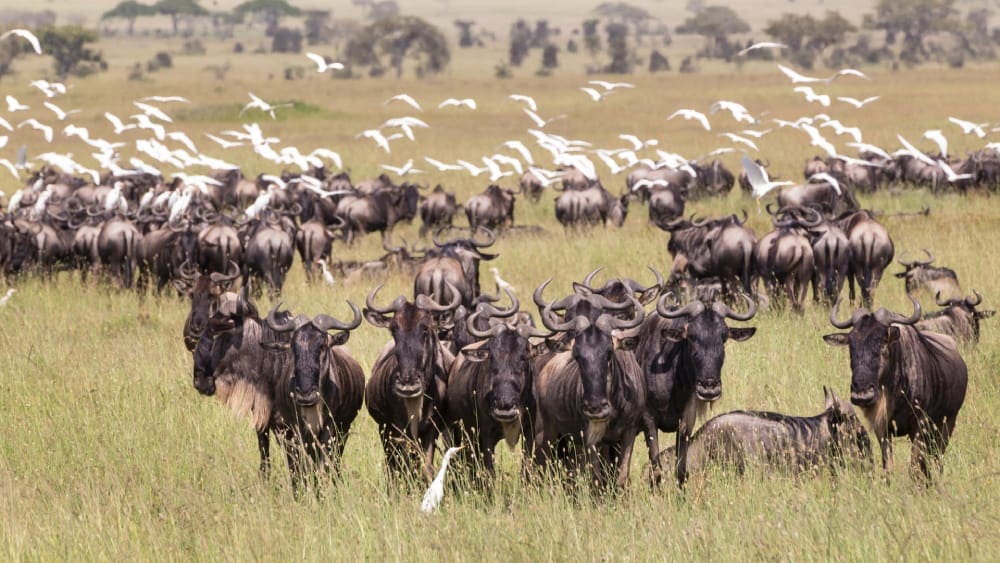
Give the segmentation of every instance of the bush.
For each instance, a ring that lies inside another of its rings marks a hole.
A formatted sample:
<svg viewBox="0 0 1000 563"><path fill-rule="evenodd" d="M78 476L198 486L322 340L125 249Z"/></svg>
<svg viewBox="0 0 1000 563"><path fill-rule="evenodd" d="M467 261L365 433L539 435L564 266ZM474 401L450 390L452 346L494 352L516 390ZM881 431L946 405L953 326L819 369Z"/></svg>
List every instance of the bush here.
<svg viewBox="0 0 1000 563"><path fill-rule="evenodd" d="M198 39L189 39L184 42L182 49L183 54L188 55L204 55L206 51L204 44Z"/></svg>
<svg viewBox="0 0 1000 563"><path fill-rule="evenodd" d="M233 50L234 53L239 54L243 53L245 49L244 45L240 42L236 42L234 45Z"/></svg>
<svg viewBox="0 0 1000 563"><path fill-rule="evenodd" d="M502 61L494 65L494 77L500 79L511 78L513 74L510 65L506 61Z"/></svg>
<svg viewBox="0 0 1000 563"><path fill-rule="evenodd" d="M302 51L302 46L303 38L302 33L298 30L283 27L279 27L274 33L271 50L277 53L298 53Z"/></svg>
<svg viewBox="0 0 1000 563"><path fill-rule="evenodd" d="M171 68L173 67L171 55L165 51L161 51L156 53L152 61L150 62L154 62L158 68Z"/></svg>

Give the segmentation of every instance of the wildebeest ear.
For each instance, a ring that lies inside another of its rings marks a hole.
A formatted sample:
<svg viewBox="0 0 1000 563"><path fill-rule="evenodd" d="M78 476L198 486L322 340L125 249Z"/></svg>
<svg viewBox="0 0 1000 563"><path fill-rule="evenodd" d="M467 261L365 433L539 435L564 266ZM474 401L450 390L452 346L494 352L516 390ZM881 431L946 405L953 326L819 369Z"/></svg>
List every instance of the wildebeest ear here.
<svg viewBox="0 0 1000 563"><path fill-rule="evenodd" d="M191 286L182 280L176 279L172 279L171 283L178 292L184 295L189 296L193 289Z"/></svg>
<svg viewBox="0 0 1000 563"><path fill-rule="evenodd" d="M371 324L379 328L387 328L392 320L392 317L365 308L363 312L365 319Z"/></svg>
<svg viewBox="0 0 1000 563"><path fill-rule="evenodd" d="M685 339L687 335L687 326L686 324L680 327L669 327L661 330L661 336L666 339L672 342L679 342Z"/></svg>
<svg viewBox="0 0 1000 563"><path fill-rule="evenodd" d="M343 332L338 332L329 336L329 342L330 346L341 346L347 343L350 337L350 332L346 331L341 331Z"/></svg>
<svg viewBox="0 0 1000 563"><path fill-rule="evenodd" d="M887 335L887 344L892 344L899 340L900 334L899 326L891 325L888 330Z"/></svg>
<svg viewBox="0 0 1000 563"><path fill-rule="evenodd" d="M996 311L994 310L986 310L982 311L977 311L973 316L978 319L982 319L989 318L995 315Z"/></svg>
<svg viewBox="0 0 1000 563"><path fill-rule="evenodd" d="M828 344L832 346L843 346L848 345L848 337L847 333L831 333L823 336L824 341Z"/></svg>
<svg viewBox="0 0 1000 563"><path fill-rule="evenodd" d="M461 354L465 357L467 361L474 362L482 362L489 358L489 349L479 348L471 349L467 347L461 350Z"/></svg>
<svg viewBox="0 0 1000 563"><path fill-rule="evenodd" d="M729 327L729 338L738 342L746 341L754 335L756 331L756 327Z"/></svg>
<svg viewBox="0 0 1000 563"><path fill-rule="evenodd" d="M638 337L632 336L626 336L628 337L617 338L614 343L614 348L617 350L633 350L637 346L638 342Z"/></svg>
<svg viewBox="0 0 1000 563"><path fill-rule="evenodd" d="M567 351L571 350L572 347L570 341L563 341L556 339L552 338L548 338L544 340L543 345L550 351L556 353Z"/></svg>

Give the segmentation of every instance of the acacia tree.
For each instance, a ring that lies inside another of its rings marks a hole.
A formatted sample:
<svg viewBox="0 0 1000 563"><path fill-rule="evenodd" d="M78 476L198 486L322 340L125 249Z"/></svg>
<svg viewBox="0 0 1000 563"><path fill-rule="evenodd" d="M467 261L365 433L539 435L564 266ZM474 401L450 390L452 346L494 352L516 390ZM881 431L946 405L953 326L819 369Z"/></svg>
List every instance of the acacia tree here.
<svg viewBox="0 0 1000 563"><path fill-rule="evenodd" d="M204 16L209 15L208 11L194 0L160 0L152 6L157 14L166 15L171 17L173 32L174 35L178 35L179 22L182 17L193 16Z"/></svg>
<svg viewBox="0 0 1000 563"><path fill-rule="evenodd" d="M234 13L243 16L250 14L260 14L265 19L266 25L266 36L272 36L279 27L280 18L286 16L299 16L303 12L298 8L288 3L287 0L248 0L234 7Z"/></svg>
<svg viewBox="0 0 1000 563"><path fill-rule="evenodd" d="M112 9L100 16L102 20L111 19L125 19L127 22L127 32L129 36L133 35L136 18L154 15L158 12L152 6L138 2L134 0L124 0Z"/></svg>
<svg viewBox="0 0 1000 563"><path fill-rule="evenodd" d="M927 59L930 54L924 46L924 38L938 32L953 32L958 30L962 23L957 19L958 12L954 6L956 0L879 0L875 7L874 13L865 14L863 18L863 28L885 31L887 43L893 44L899 34L903 36L901 57L914 62Z"/></svg>
<svg viewBox="0 0 1000 563"><path fill-rule="evenodd" d="M107 69L107 64L101 52L92 49L88 44L97 42L98 37L95 31L77 26L63 26L61 27L47 27L39 30L36 34L44 52L52 56L54 60L55 72L61 79L70 74L83 75L98 71Z"/></svg>
<svg viewBox="0 0 1000 563"><path fill-rule="evenodd" d="M408 59L417 61L415 72L419 76L441 72L450 61L450 52L444 35L438 28L418 17L410 16L397 16L377 21L358 31L348 42L345 49L345 59L352 65L370 67L373 74L377 74L387 66L395 68L397 78L402 75L404 62Z"/></svg>
<svg viewBox="0 0 1000 563"><path fill-rule="evenodd" d="M707 42L706 53L710 56L726 55L724 47L728 46L727 37L732 34L750 32L750 25L740 18L737 13L727 6L707 6L696 16L690 17L680 26L675 30L681 34L696 34L705 37Z"/></svg>

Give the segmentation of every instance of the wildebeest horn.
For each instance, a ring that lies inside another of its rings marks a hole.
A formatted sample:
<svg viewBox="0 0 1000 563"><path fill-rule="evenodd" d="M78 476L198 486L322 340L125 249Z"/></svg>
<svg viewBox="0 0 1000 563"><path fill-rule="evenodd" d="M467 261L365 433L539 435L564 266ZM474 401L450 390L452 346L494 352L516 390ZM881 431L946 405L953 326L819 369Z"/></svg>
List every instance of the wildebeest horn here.
<svg viewBox="0 0 1000 563"><path fill-rule="evenodd" d="M360 309L350 301L346 301L353 314L353 319L349 322L343 322L325 314L318 314L312 321L313 326L322 331L336 330L349 331L361 325L362 317Z"/></svg>
<svg viewBox="0 0 1000 563"><path fill-rule="evenodd" d="M710 221L708 218L700 219L696 219L694 215L692 215L690 220L692 226L697 227L701 227L705 225Z"/></svg>
<svg viewBox="0 0 1000 563"><path fill-rule="evenodd" d="M585 316L577 316L568 321L562 322L558 322L556 314L552 312L551 305L544 308L541 312L541 319L544 326L551 331L556 332L566 332L571 330L582 331L590 326L590 320Z"/></svg>
<svg viewBox="0 0 1000 563"><path fill-rule="evenodd" d="M545 288L552 280L552 278L549 278L536 288L533 293L533 301L540 310L548 307L548 303L546 303L542 297L542 294Z"/></svg>
<svg viewBox="0 0 1000 563"><path fill-rule="evenodd" d="M685 316L693 317L699 315L704 311L705 307L704 303L699 300L695 300L690 302L681 308L673 310L669 309L666 304L666 299L672 295L666 293L657 301L656 308L657 313L662 317L667 318L677 318Z"/></svg>
<svg viewBox="0 0 1000 563"><path fill-rule="evenodd" d="M589 273L584 279L582 283L585 286L593 290L594 288L590 285L594 276L604 268L599 266L598 268Z"/></svg>
<svg viewBox="0 0 1000 563"><path fill-rule="evenodd" d="M435 231L432 235L432 241L435 246L440 248L454 241L441 242L438 237L445 232L451 228L446 226L439 229Z"/></svg>
<svg viewBox="0 0 1000 563"><path fill-rule="evenodd" d="M894 313L891 315L893 323L911 325L915 324L916 322L920 320L922 313L922 309L920 303L911 295L908 296L912 303L914 308L913 312L910 317L904 319L901 315Z"/></svg>
<svg viewBox="0 0 1000 563"><path fill-rule="evenodd" d="M765 209L768 214L772 216L774 216L778 214L781 210L780 208L776 211L771 208L775 205L775 202L769 202L769 203L765 205Z"/></svg>
<svg viewBox="0 0 1000 563"><path fill-rule="evenodd" d="M466 324L467 330L473 337L485 339L498 335L505 327L504 323L497 323L485 331L480 331L475 327L476 321L484 311L482 310L478 310L466 319Z"/></svg>
<svg viewBox="0 0 1000 563"><path fill-rule="evenodd" d="M639 326L645 318L645 312L640 302L632 295L628 296L629 304L635 312L633 319L623 319L616 316L610 315L610 319L608 328L613 329L620 329L624 330ZM600 323L600 316L597 322ZM603 313L601 316L604 317Z"/></svg>
<svg viewBox="0 0 1000 563"><path fill-rule="evenodd" d="M736 223L741 226L745 224L748 219L748 214L745 208L741 210L743 217L742 221L738 219L737 219L735 213L733 216Z"/></svg>
<svg viewBox="0 0 1000 563"><path fill-rule="evenodd" d="M970 307L974 307L978 305L982 302L982 296L977 290L973 289L973 293L975 298L974 302L971 296L965 298L965 304Z"/></svg>
<svg viewBox="0 0 1000 563"><path fill-rule="evenodd" d="M484 242L478 242L473 239L470 239L470 243L477 248L483 248L488 247L494 244L496 237L495 233L491 230L485 227L479 226L473 234L473 238L478 231L483 231L487 234L488 241Z"/></svg>
<svg viewBox="0 0 1000 563"><path fill-rule="evenodd" d="M504 293L507 295L511 302L511 306L507 308L498 308L488 302L483 302L477 305L476 312L485 314L487 318L499 317L500 318L508 318L516 314L519 309L519 301L515 295L507 288L503 288Z"/></svg>
<svg viewBox="0 0 1000 563"><path fill-rule="evenodd" d="M453 295L451 302L444 305L437 303L432 297L425 295L418 295L415 300L415 305L421 309L430 312L445 312L455 309L461 302L462 297L458 288L449 282L445 282L445 285Z"/></svg>
<svg viewBox="0 0 1000 563"><path fill-rule="evenodd" d="M947 307L951 305L951 300L946 300L942 302L940 298L942 293L938 290L935 294L935 303L939 306L943 307Z"/></svg>
<svg viewBox="0 0 1000 563"><path fill-rule="evenodd" d="M334 215L333 220L330 224L326 225L327 229L340 229L346 225L346 221L342 217L338 215Z"/></svg>
<svg viewBox="0 0 1000 563"><path fill-rule="evenodd" d="M228 272L224 274L216 272L211 273L210 277L213 282L219 283L231 281L240 275L240 269L237 263L231 260L230 259L229 264Z"/></svg>
<svg viewBox="0 0 1000 563"><path fill-rule="evenodd" d="M756 312L756 304L750 296L744 293L740 293L741 297L747 302L748 308L746 313L740 314L733 312L724 302L714 302L712 307L715 312L721 316L738 321L747 321L753 318Z"/></svg>
<svg viewBox="0 0 1000 563"><path fill-rule="evenodd" d="M924 253L928 256L928 260L924 261L915 261L915 265L928 266L935 261L935 256L926 249L922 249Z"/></svg>
<svg viewBox="0 0 1000 563"><path fill-rule="evenodd" d="M850 319L842 322L837 321L839 306L841 299L838 299L832 308L830 314L830 321L833 326L839 329L850 329L862 316L868 312L865 309L859 308L855 310Z"/></svg>
<svg viewBox="0 0 1000 563"><path fill-rule="evenodd" d="M801 225L807 228L811 228L817 226L822 222L823 218L821 213L815 209L811 207L805 207L804 211L813 216L813 220L802 218L798 221L802 224Z"/></svg>
<svg viewBox="0 0 1000 563"><path fill-rule="evenodd" d="M293 332L302 326L309 323L310 319L305 314L300 314L289 320L283 323L278 321L275 314L282 303L279 300L269 312L265 319L265 323L273 330L277 332Z"/></svg>
<svg viewBox="0 0 1000 563"><path fill-rule="evenodd" d="M179 221L168 222L168 228L173 232L177 233L184 232L190 226L190 222L187 220L177 220Z"/></svg>
<svg viewBox="0 0 1000 563"><path fill-rule="evenodd" d="M374 301L377 293L384 285L384 283L373 288L366 297L366 308L374 312L385 315L397 312L406 302L406 298L400 294L388 307L382 308L376 306Z"/></svg>

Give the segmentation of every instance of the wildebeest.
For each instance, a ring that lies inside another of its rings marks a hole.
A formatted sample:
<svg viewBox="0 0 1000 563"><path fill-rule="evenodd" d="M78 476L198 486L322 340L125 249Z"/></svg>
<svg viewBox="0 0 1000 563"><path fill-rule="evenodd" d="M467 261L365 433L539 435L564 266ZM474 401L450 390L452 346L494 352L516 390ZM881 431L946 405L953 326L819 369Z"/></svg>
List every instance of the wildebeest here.
<svg viewBox="0 0 1000 563"><path fill-rule="evenodd" d="M671 274L672 278L687 277L694 286L698 279L715 278L722 284L723 292L727 298L731 297L737 287L742 287L744 293L752 296L756 276L754 264L754 250L758 242L752 231L744 226L745 216L743 222L734 214L720 219L699 221L678 219L667 225L671 234L667 248L674 258Z"/></svg>
<svg viewBox="0 0 1000 563"><path fill-rule="evenodd" d="M473 301L480 295L479 268L480 260L493 260L498 255L485 253L481 249L491 246L496 238L492 231L483 228L487 236L486 241L478 241L473 238L459 238L441 242L435 234L433 241L436 248L425 253L425 258L414 278L414 296L426 295L441 303L450 300L452 296L448 294L446 284L450 284L460 291L462 305L470 312L474 307Z"/></svg>
<svg viewBox="0 0 1000 563"><path fill-rule="evenodd" d="M734 467L741 474L750 466L766 466L796 472L853 461L870 462L872 451L868 434L850 403L843 402L833 393L824 387L824 411L812 417L790 416L772 412L752 411L735 411L716 416L704 424L692 437L687 452L686 463L688 474L701 473L711 464ZM661 452L661 456L676 453L672 448Z"/></svg>
<svg viewBox="0 0 1000 563"><path fill-rule="evenodd" d="M287 218L280 218L270 215L251 227L245 246L245 259L243 265L243 286L249 285L250 276L255 276L267 285L269 294L272 298L281 293L286 275L291 266L294 256L293 240L294 227Z"/></svg>
<svg viewBox="0 0 1000 563"><path fill-rule="evenodd" d="M481 227L494 230L512 226L514 222L515 191L506 189L494 184L489 186L482 193L474 195L465 203L464 208L470 229L474 232Z"/></svg>
<svg viewBox="0 0 1000 563"><path fill-rule="evenodd" d="M567 228L574 227L583 227L606 224L608 216L615 199L599 182L592 182L584 189L563 189L562 193L555 198L555 215L560 224Z"/></svg>
<svg viewBox="0 0 1000 563"><path fill-rule="evenodd" d="M871 211L863 210L842 216L836 221L848 238L851 262L848 278L850 300L855 300L855 283L859 285L863 307L870 307L876 287L880 281L885 269L892 261L894 254L894 245L885 227L876 221Z"/></svg>
<svg viewBox="0 0 1000 563"><path fill-rule="evenodd" d="M452 227L453 218L458 210L455 194L447 191L439 184L425 198L419 205L419 213L421 220L421 226L419 232L420 237L425 237L428 231L435 232L442 229L448 229Z"/></svg>
<svg viewBox="0 0 1000 563"><path fill-rule="evenodd" d="M295 236L295 246L299 253L305 271L307 282L312 282L314 277L314 267L317 260L325 261L330 256L333 242L337 237L337 233L320 220L312 219L302 224L297 230Z"/></svg>
<svg viewBox="0 0 1000 563"><path fill-rule="evenodd" d="M216 222L210 222L198 233L198 265L200 270L207 273L216 272L226 272L231 262L242 263L243 249L238 232L230 223L228 218L220 216Z"/></svg>
<svg viewBox="0 0 1000 563"><path fill-rule="evenodd" d="M928 259L923 261L919 260L910 261L896 260L905 268L905 272L895 274L897 278L905 279L906 293L917 295L922 290L933 296L939 296L949 299L959 297L963 294L955 271L949 268L934 266L930 266L935 260L935 256L925 249Z"/></svg>
<svg viewBox="0 0 1000 563"><path fill-rule="evenodd" d="M183 337L185 345L189 351L193 352L208 324L212 308L216 302L218 297L223 294L240 274L238 265L234 262L230 262L230 271L226 274L214 272L208 275L193 275L186 273L184 264L178 269L179 278L175 284L179 291L190 296L191 306L183 327ZM190 284L187 288L184 284Z"/></svg>
<svg viewBox="0 0 1000 563"><path fill-rule="evenodd" d="M669 308L666 302L671 294L665 294L656 302L656 315L650 315L639 328L636 355L643 374L646 397L646 408L643 414L643 427L656 482L661 478L662 467L657 466L655 456L659 453L657 431L676 433L676 450L679 454L675 471L678 483L683 484L687 476L685 457L690 437L699 414L722 394L722 369L725 358L725 340L741 342L755 335L756 327L740 328L727 326L725 320L748 321L756 314L756 305L749 296L743 295L749 309L744 313L737 313L721 302L715 302L708 306L702 301L694 300L679 308Z"/></svg>
<svg viewBox="0 0 1000 563"><path fill-rule="evenodd" d="M815 301L823 301L832 305L838 298L843 289L850 269L851 259L849 241L843 230L835 223L823 217L819 222L808 226L807 232L812 244L814 264L814 271L812 279L813 296Z"/></svg>
<svg viewBox="0 0 1000 563"><path fill-rule="evenodd" d="M130 220L120 217L115 217L104 222L97 240L97 249L102 265L108 270L112 277L118 281L126 288L131 288L136 267L137 257L137 247L142 235Z"/></svg>
<svg viewBox="0 0 1000 563"><path fill-rule="evenodd" d="M776 200L780 208L802 208L811 207L828 216L839 216L845 213L859 210L860 206L856 199L848 188L841 186L839 192L831 183L821 182L797 185L781 190Z"/></svg>
<svg viewBox="0 0 1000 563"><path fill-rule="evenodd" d="M378 231L385 237L389 235L397 222L410 221L416 216L419 196L418 188L415 184L405 183L397 187L381 187L369 194L342 200L338 206L337 213L345 222L344 232L349 243L355 235Z"/></svg>
<svg viewBox="0 0 1000 563"><path fill-rule="evenodd" d="M371 289L366 299L365 318L376 327L389 329L393 339L382 350L375 362L365 389L365 404L379 428L380 439L385 453L388 476L392 479L401 474L408 465L410 446L418 449L422 473L429 481L433 476L433 454L436 438L446 427L441 409L445 395L446 382L454 357L438 339L440 313L454 310L460 303L460 293L451 285L452 302L442 305L421 294L412 303L399 295L387 308L375 305L375 297L383 285Z"/></svg>
<svg viewBox="0 0 1000 563"><path fill-rule="evenodd" d="M811 222L798 218L780 214L772 218L775 230L762 237L758 242L754 252L756 273L763 281L768 294L776 305L782 301L779 289L784 289L784 295L791 304L793 311L802 313L810 282L813 280L814 268L813 246L806 235L806 229L819 223L819 214L813 210L815 217Z"/></svg>
<svg viewBox="0 0 1000 563"><path fill-rule="evenodd" d="M446 414L452 430L454 443L469 442L475 457L492 476L494 469L494 448L503 439L513 448L522 435L525 439L524 450L527 456L531 453L534 437L531 430L534 412L532 389L535 374L534 359L547 349L544 344L533 345L529 339L534 337L545 338L551 335L528 324L509 322L518 312L518 301L514 295L508 292L511 302L510 308L499 309L488 303L481 304L465 321L468 332L480 341L461 349L451 369L446 390ZM476 326L481 320L489 327L482 331Z"/></svg>
<svg viewBox="0 0 1000 563"><path fill-rule="evenodd" d="M849 346L851 371L851 402L860 408L879 442L884 470L892 464L891 436L908 436L912 443L911 463L928 478L932 477L927 457L940 459L946 449L966 394L968 378L967 368L952 337L920 330L914 326L921 318L921 306L911 295L914 313L906 318L882 308L872 312L866 309L856 309L849 320L841 322L837 320L838 303L831 310L830 321L837 329L851 329L849 333L836 333L823 336L828 345Z"/></svg>
<svg viewBox="0 0 1000 563"><path fill-rule="evenodd" d="M564 441L571 445L572 456L563 460L572 468L589 464L591 484L599 490L615 484L620 487L627 483L632 450L645 402L645 390L640 369L627 341L620 341L613 336L614 331L631 329L643 322L644 312L641 305L631 294L625 303L615 303L601 296L576 294L541 307L543 325L553 332L564 333L571 338L570 350L560 352L547 361L536 378L533 390L537 406L534 461L542 468ZM541 294L550 279L535 290L535 302L542 302ZM619 314L631 312L633 318L621 319ZM565 318L558 319L557 310L566 310Z"/></svg>
<svg viewBox="0 0 1000 563"><path fill-rule="evenodd" d="M335 348L345 340L347 332L360 324L360 312L352 305L355 317L352 323L345 323L320 314L306 330L301 317L289 321L287 313L278 318L272 310L266 324L261 321L245 287L238 296L228 292L220 297L207 329L201 336L194 351L194 386L202 394L216 397L238 414L250 417L258 436L261 475L268 475L270 461L269 437L272 432L283 439L293 486L298 491L305 475L305 464L311 463L316 471L329 469L335 466L351 423L360 409L363 378L360 366L344 352ZM324 332L333 328L345 332L331 339ZM297 328L290 338L284 334L290 324ZM303 452L309 455L309 460L301 458Z"/></svg>
<svg viewBox="0 0 1000 563"><path fill-rule="evenodd" d="M942 300L940 293L936 297L936 303L945 309L940 311L929 313L915 325L917 329L945 334L954 338L960 342L978 344L980 335L980 320L991 317L995 314L994 310L977 311L976 307L982 302L982 295L977 291L973 290L973 296L953 298Z"/></svg>
<svg viewBox="0 0 1000 563"><path fill-rule="evenodd" d="M690 166L696 171L696 178L693 187L688 194L692 199L704 196L721 196L727 194L732 188L735 182L735 178L731 171L726 168L720 160L716 159L705 166L693 163Z"/></svg>
<svg viewBox="0 0 1000 563"><path fill-rule="evenodd" d="M649 218L649 222L663 230L669 230L668 225L674 220L682 216L685 208L685 201L680 188L670 185L669 185L650 191L648 206Z"/></svg>

